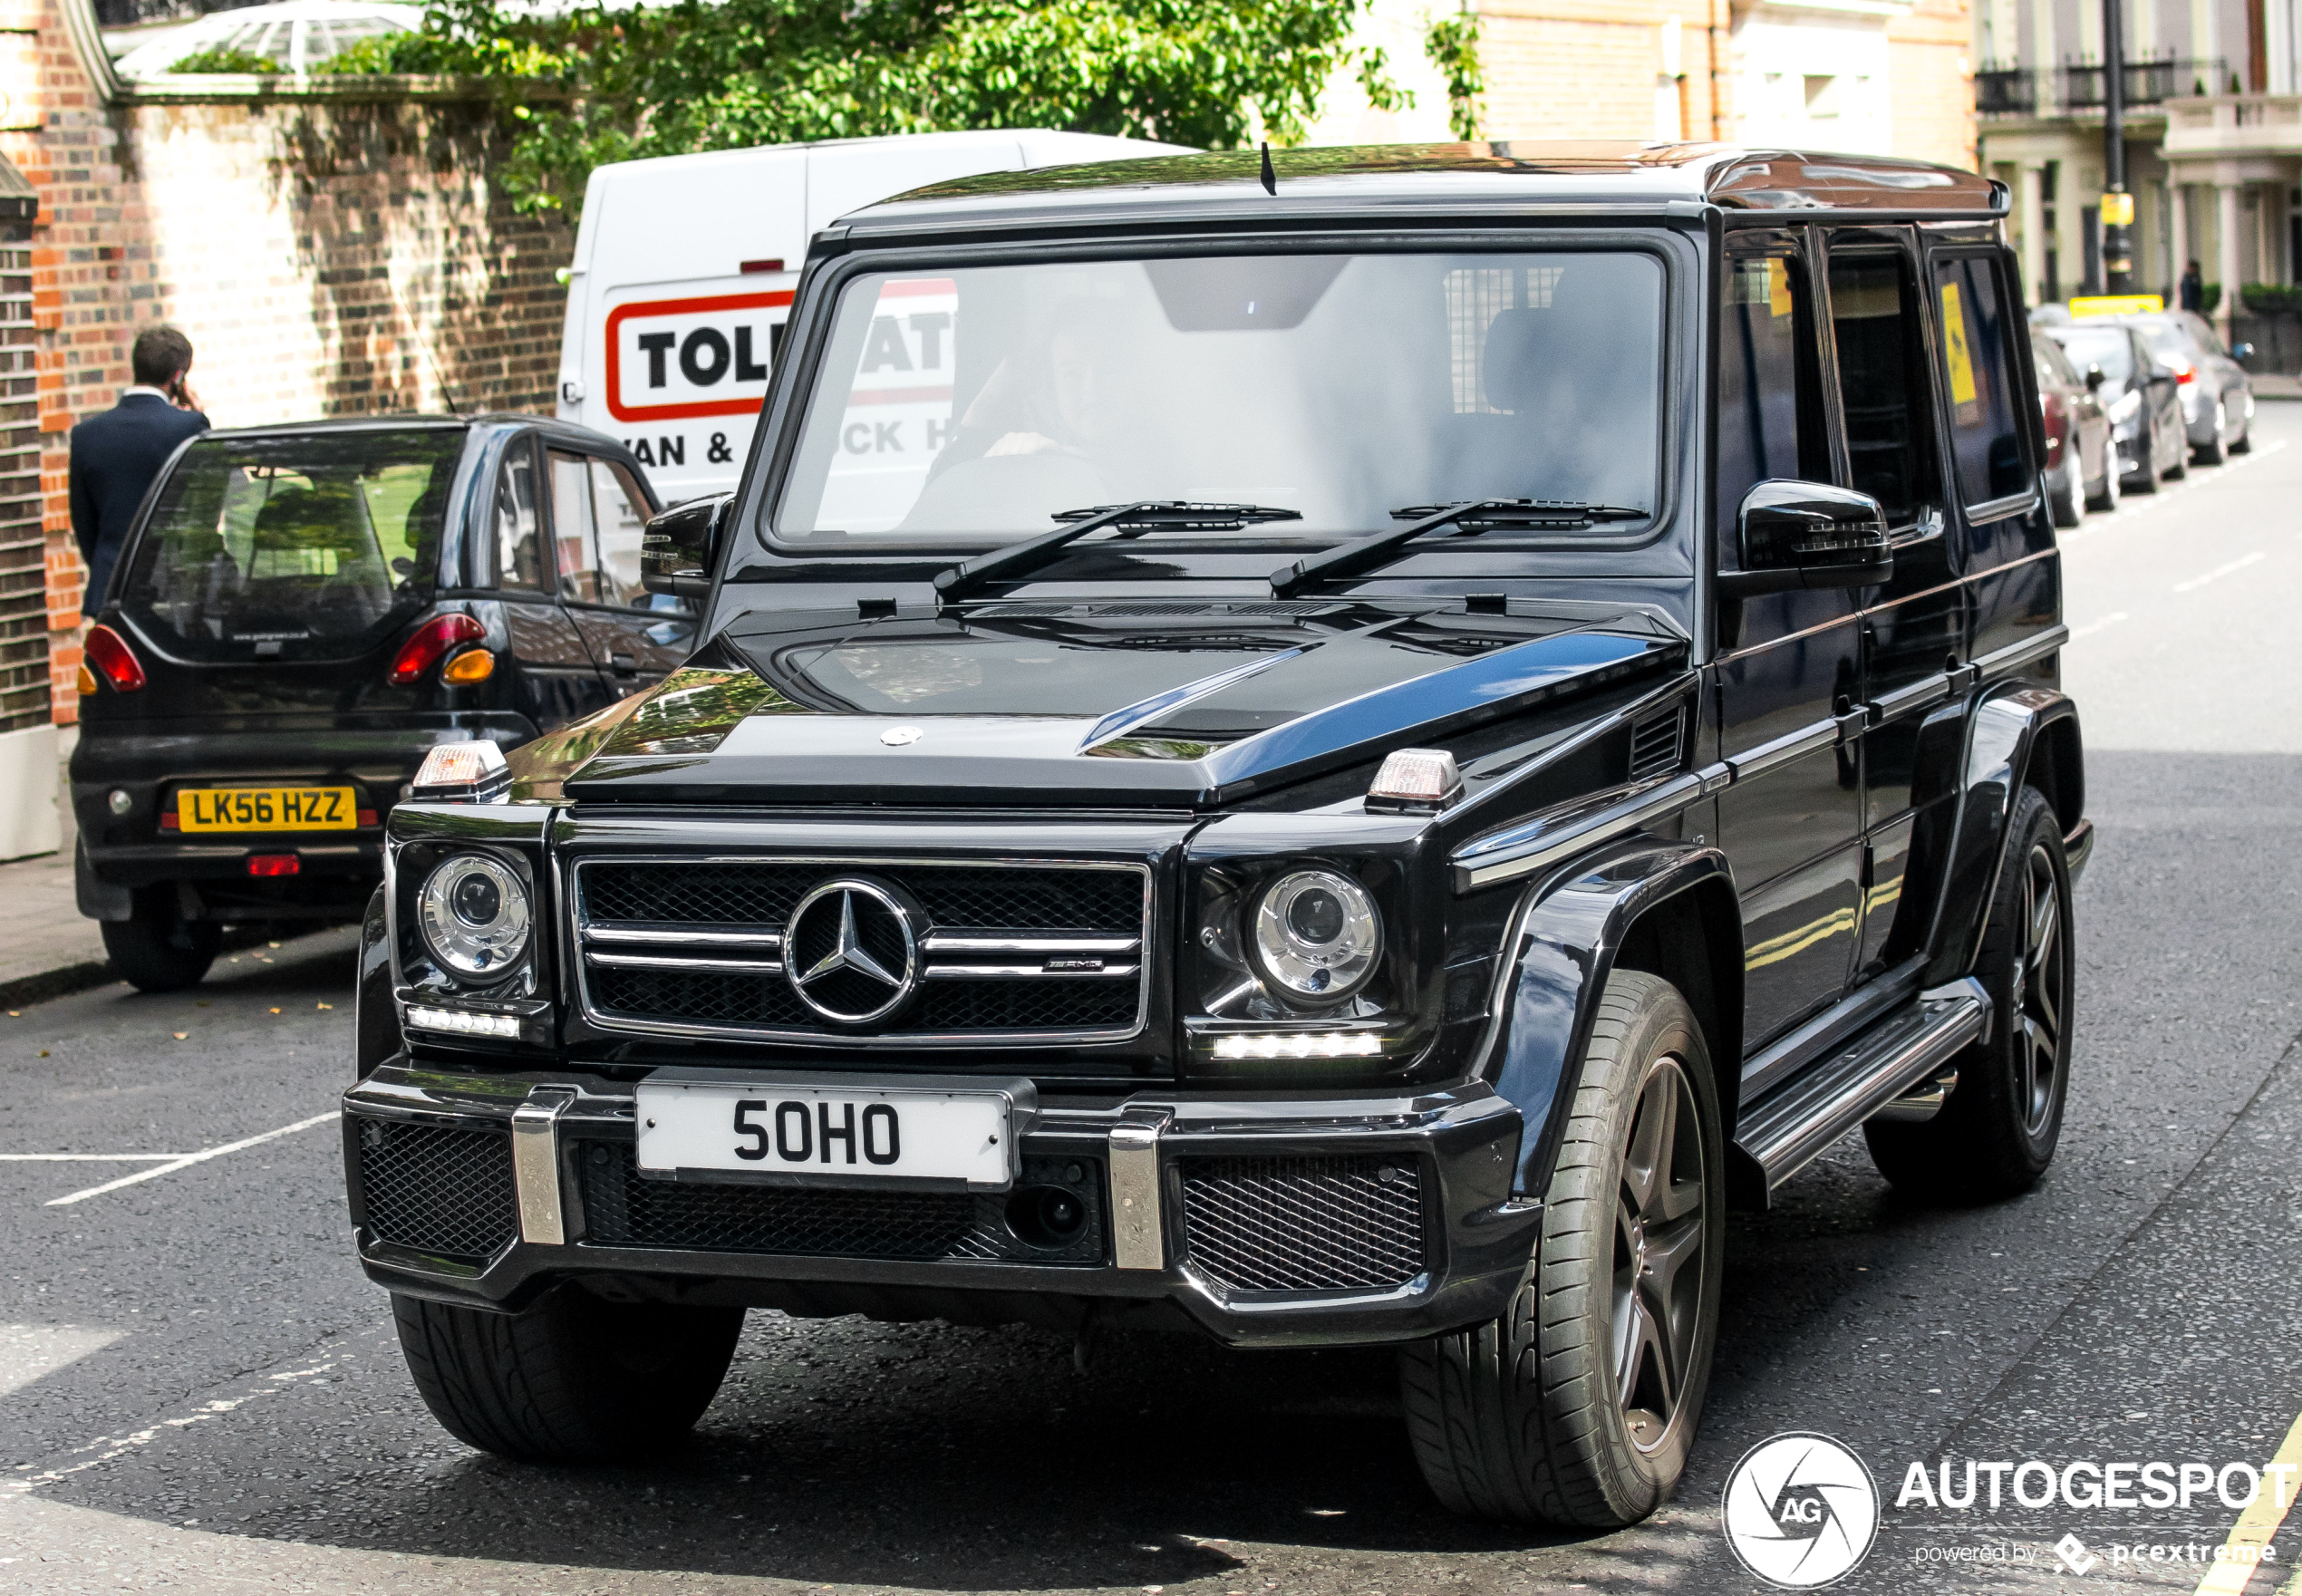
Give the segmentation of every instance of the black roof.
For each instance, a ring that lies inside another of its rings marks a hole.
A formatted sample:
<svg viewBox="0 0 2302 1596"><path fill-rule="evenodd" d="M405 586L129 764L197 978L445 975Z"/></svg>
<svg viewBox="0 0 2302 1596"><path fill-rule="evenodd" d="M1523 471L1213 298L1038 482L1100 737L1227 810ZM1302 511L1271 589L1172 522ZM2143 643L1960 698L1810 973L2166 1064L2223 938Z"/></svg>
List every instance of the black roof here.
<svg viewBox="0 0 2302 1596"><path fill-rule="evenodd" d="M1218 152L985 174L917 189L845 218L855 233L1087 220L1156 211L1241 218L1417 205L1653 211L1688 204L1766 214L1852 210L1973 218L2001 217L2008 207L2006 187L1963 169L1910 160L1697 143L1642 143L1627 140L1560 140L1340 147L1272 150L1277 193L1265 195L1257 151Z"/></svg>

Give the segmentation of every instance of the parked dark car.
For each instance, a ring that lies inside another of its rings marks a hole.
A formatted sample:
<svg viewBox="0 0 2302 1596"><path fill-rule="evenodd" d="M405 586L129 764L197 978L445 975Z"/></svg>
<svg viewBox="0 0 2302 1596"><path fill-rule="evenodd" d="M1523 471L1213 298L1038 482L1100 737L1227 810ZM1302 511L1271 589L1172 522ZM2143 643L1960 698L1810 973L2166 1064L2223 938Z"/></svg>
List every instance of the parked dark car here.
<svg viewBox="0 0 2302 1596"><path fill-rule="evenodd" d="M2174 372L2190 444L2199 463L2220 464L2231 453L2244 453L2249 447L2254 401L2249 375L2225 347L2210 322L2194 312L2173 311L2123 318L2135 326L2160 363ZM2237 353L2240 358L2251 353L2251 346L2241 344Z"/></svg>
<svg viewBox="0 0 2302 1596"><path fill-rule="evenodd" d="M2096 391L2109 416L2123 488L2133 492L2155 492L2162 479L2185 475L2191 455L2176 372L2153 355L2138 330L2122 318L2090 318L2043 328Z"/></svg>
<svg viewBox="0 0 2302 1596"><path fill-rule="evenodd" d="M1858 1125L1884 1175L1913 1199L1971 1204L2027 1189L2055 1154L2072 1055L2072 885L2091 846L2077 714L2060 685L2062 585L2004 185L1909 160L1583 142L1284 151L1206 155L965 179L866 209L816 238L740 490L652 523L649 583L706 603L698 654L658 688L519 750L439 749L388 827L394 872L365 921L357 1082L343 1100L357 1256L388 1290L417 1388L450 1433L509 1458L623 1459L682 1436L721 1384L746 1309L1063 1327L1172 1326L1235 1347L1395 1346L1409 1437L1437 1497L1465 1514L1611 1526L1653 1512L1686 1470L1720 1322L1725 1210L1769 1195Z"/></svg>
<svg viewBox="0 0 2302 1596"><path fill-rule="evenodd" d="M2045 482L2055 523L2059 528L2078 527L2086 508L2114 511L2119 500L2119 479L2108 414L2094 386L2082 377L2053 339L2034 328L2030 335L2046 439Z"/></svg>
<svg viewBox="0 0 2302 1596"><path fill-rule="evenodd" d="M189 442L170 459L130 537L86 646L79 742L72 759L79 908L101 923L107 952L123 976L148 991L197 983L211 962L225 923L356 917L383 875L383 819L435 743L478 737L512 747L663 678L692 643L692 605L639 585L643 520L660 508L638 463L614 440L550 420L494 414L475 419L395 418L209 432Z"/></svg>

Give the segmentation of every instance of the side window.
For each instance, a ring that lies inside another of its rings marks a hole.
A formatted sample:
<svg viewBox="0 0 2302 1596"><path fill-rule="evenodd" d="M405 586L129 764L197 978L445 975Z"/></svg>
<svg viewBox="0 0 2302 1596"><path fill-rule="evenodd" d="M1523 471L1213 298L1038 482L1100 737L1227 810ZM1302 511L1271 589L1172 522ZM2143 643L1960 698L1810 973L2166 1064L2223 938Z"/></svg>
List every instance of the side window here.
<svg viewBox="0 0 2302 1596"><path fill-rule="evenodd" d="M548 585L551 567L541 528L534 448L524 440L508 450L499 481L495 514L493 586L539 591Z"/></svg>
<svg viewBox="0 0 2302 1596"><path fill-rule="evenodd" d="M1891 527L1911 526L1938 496L1931 469L1930 424L1923 378L1915 295L1905 262L1899 255L1833 255L1828 271L1833 335L1853 488L1880 500Z"/></svg>
<svg viewBox="0 0 2302 1596"><path fill-rule="evenodd" d="M601 594L590 474L585 458L555 450L548 454L554 542L557 559L559 594L563 598L582 603L611 602Z"/></svg>
<svg viewBox="0 0 2302 1596"><path fill-rule="evenodd" d="M2005 302L1992 263L1983 257L1937 260L1932 272L1941 334L1942 379L1948 401L1954 472L1962 501L1970 506L2023 492L2031 485L2018 430L2008 359Z"/></svg>
<svg viewBox="0 0 2302 1596"><path fill-rule="evenodd" d="M602 601L635 608L672 608L685 612L686 603L663 595L650 595L641 585L640 566L643 528L650 513L646 498L624 466L595 458L590 461L598 550L598 565L603 588Z"/></svg>
<svg viewBox="0 0 2302 1596"><path fill-rule="evenodd" d="M1808 296L1802 265L1793 258L1770 256L1729 260L1720 342L1718 399L1717 511L1723 526L1731 527L1743 498L1755 483L1772 479L1829 479L1828 464L1820 449L1810 335L1804 330Z"/></svg>

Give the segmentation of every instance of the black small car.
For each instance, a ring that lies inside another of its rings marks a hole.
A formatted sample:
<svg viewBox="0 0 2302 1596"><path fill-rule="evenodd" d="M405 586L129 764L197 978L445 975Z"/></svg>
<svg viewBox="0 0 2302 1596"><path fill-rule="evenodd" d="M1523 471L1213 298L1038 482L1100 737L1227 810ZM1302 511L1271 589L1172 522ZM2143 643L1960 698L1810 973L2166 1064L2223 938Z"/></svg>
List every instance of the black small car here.
<svg viewBox="0 0 2302 1596"><path fill-rule="evenodd" d="M659 680L689 652L694 625L690 601L643 590L638 567L643 523L661 508L642 469L620 443L585 430L527 415L399 417L208 432L186 443L165 468L130 537L85 647L79 743L72 759L79 908L101 923L107 952L123 976L148 991L197 983L213 960L225 923L356 917L383 875L383 819L435 743L479 738L513 747Z"/></svg>
<svg viewBox="0 0 2302 1596"><path fill-rule="evenodd" d="M651 524L648 583L703 602L699 651L658 687L509 754L476 743L437 749L387 827L392 874L365 921L357 1069L343 1122L357 1255L388 1290L415 1384L449 1431L510 1458L620 1459L678 1439L713 1399L746 1311L1184 1330L1235 1347L1396 1346L1409 1436L1436 1496L1465 1514L1612 1526L1653 1512L1687 1467L1719 1326L1726 1206L1755 1205L1857 1127L1886 1179L1920 1199L1973 1203L2027 1189L2055 1155L2072 1060L2072 887L2091 844L2076 710L2060 687L2061 576L2005 185L1910 160L1580 142L1223 153L967 179L870 208L816 238L740 489Z"/></svg>
<svg viewBox="0 0 2302 1596"><path fill-rule="evenodd" d="M2138 329L2121 319L2099 318L2043 327L2097 394L2111 419L2113 449L2123 484L2129 491L2155 492L2163 479L2186 475L2191 453L2178 372L2157 357Z"/></svg>

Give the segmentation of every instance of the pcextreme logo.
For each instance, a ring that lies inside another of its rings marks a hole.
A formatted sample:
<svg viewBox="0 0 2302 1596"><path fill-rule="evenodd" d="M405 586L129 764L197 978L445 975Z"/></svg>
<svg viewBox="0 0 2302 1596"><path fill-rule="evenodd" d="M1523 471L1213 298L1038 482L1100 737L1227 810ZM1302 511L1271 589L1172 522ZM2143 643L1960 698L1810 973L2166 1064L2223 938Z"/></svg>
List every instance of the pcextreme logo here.
<svg viewBox="0 0 2302 1596"><path fill-rule="evenodd" d="M1775 1436L1746 1452L1729 1475L1722 1501L1722 1524L1730 1547L1747 1571L1764 1582L1782 1589L1803 1590L1823 1587L1843 1578L1861 1563L1872 1543L1881 1518L1877 1485L1862 1461L1835 1439L1817 1434L1795 1432Z"/></svg>

